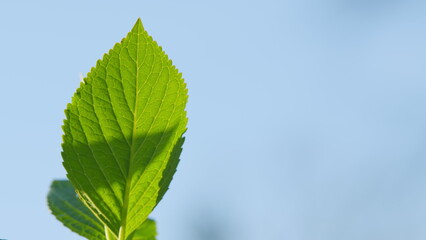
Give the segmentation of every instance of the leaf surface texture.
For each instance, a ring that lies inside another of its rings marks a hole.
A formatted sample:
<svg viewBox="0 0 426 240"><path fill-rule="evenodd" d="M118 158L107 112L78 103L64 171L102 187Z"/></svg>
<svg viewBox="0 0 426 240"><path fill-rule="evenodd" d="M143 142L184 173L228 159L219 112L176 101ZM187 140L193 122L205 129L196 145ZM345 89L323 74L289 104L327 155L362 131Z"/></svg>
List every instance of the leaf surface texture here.
<svg viewBox="0 0 426 240"><path fill-rule="evenodd" d="M65 111L66 117L63 127L64 132L62 148L63 164L67 171L67 176L85 205L115 234L127 237L144 222L163 196L169 185L176 168L183 142L182 136L186 129L187 121L185 107L187 100L187 88L181 76L168 57L144 29L139 19L133 28L123 40L115 45L95 66L80 85Z"/></svg>

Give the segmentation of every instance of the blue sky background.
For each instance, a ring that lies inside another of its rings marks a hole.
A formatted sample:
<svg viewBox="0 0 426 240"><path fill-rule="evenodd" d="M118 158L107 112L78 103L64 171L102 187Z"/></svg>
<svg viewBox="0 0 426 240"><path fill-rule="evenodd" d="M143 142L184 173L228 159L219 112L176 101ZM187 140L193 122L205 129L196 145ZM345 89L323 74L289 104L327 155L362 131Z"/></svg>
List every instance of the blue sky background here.
<svg viewBox="0 0 426 240"><path fill-rule="evenodd" d="M60 158L63 110L80 82L79 76L88 72L95 62L130 30L137 18L141 17L146 29L165 50L183 74L188 85L190 97L187 109L190 121L181 162L170 190L152 215L158 222L159 240L381 240L424 240L426 234L426 1L402 0L288 0L144 1L16 1L0 1L0 111L0 238L15 240L37 239L52 240L60 239L77 240L82 239L64 227L50 214L46 204L46 196L51 180L66 177Z"/></svg>

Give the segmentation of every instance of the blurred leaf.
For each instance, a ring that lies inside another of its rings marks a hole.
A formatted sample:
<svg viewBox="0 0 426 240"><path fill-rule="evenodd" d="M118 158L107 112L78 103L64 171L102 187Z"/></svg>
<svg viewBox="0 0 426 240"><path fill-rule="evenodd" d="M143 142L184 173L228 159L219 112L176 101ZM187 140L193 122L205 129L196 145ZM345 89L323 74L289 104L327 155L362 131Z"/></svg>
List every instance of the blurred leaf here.
<svg viewBox="0 0 426 240"><path fill-rule="evenodd" d="M156 225L154 220L148 219L137 229L130 235L128 240L155 240L156 238L157 233L156 230Z"/></svg>
<svg viewBox="0 0 426 240"><path fill-rule="evenodd" d="M102 224L78 198L71 184L68 180L56 180L52 182L48 197L48 204L54 216L66 226L73 231L86 238L92 240L105 240L104 231ZM129 236L127 240L155 240L157 234L155 220L147 219L144 223Z"/></svg>
<svg viewBox="0 0 426 240"><path fill-rule="evenodd" d="M77 234L92 240L105 240L104 232L104 228L100 221L96 219L92 212L79 200L71 184L68 180L56 180L52 182L50 190L48 194L48 203L53 215L67 227Z"/></svg>

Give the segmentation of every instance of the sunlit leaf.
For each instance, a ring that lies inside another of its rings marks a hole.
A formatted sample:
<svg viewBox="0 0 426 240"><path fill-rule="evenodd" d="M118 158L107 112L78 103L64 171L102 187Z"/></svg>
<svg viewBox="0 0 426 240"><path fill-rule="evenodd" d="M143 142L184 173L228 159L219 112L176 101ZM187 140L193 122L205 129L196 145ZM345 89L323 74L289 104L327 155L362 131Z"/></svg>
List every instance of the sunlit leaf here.
<svg viewBox="0 0 426 240"><path fill-rule="evenodd" d="M103 57L89 73L66 109L66 119L64 123L63 150L62 154L67 175L79 196L97 217L117 236L124 239L128 236L144 222L163 196L169 185L178 162L187 121L185 107L187 100L187 89L181 75L163 51L144 29L139 19L129 34Z"/></svg>

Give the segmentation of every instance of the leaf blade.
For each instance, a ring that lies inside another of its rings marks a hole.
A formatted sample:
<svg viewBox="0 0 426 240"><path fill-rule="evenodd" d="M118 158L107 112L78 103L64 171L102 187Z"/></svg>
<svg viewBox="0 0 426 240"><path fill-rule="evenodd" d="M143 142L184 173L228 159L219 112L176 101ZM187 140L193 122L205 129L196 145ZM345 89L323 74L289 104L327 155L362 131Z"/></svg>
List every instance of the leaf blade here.
<svg viewBox="0 0 426 240"><path fill-rule="evenodd" d="M175 146L179 143L186 128L186 116L185 107L187 99L187 90L181 75L158 45L145 31L139 19L129 34L96 64L78 90L66 110L66 120L64 121L63 164L68 173L68 177L73 184L80 197L102 222L117 235L121 234L127 237L145 220L164 194L175 170L169 170L170 166L176 167L178 163L170 165L170 162L176 162Z"/></svg>
<svg viewBox="0 0 426 240"><path fill-rule="evenodd" d="M82 236L92 240L105 240L105 238L102 225L90 211L78 198L70 182L66 180L56 180L52 182L48 196L48 205L53 215L61 222L72 231Z"/></svg>
<svg viewBox="0 0 426 240"><path fill-rule="evenodd" d="M154 220L148 219L145 222L131 234L128 239L131 240L156 240L157 232L156 228L156 224Z"/></svg>

